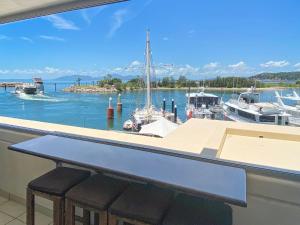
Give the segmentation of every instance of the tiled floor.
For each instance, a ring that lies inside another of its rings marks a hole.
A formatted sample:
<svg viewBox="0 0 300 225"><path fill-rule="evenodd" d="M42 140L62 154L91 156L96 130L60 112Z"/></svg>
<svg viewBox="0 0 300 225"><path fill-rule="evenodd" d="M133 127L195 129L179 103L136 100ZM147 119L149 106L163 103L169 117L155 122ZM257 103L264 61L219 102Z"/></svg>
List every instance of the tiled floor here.
<svg viewBox="0 0 300 225"><path fill-rule="evenodd" d="M11 201L0 196L0 225L25 225L26 219L26 210L25 206L16 202L12 201ZM42 214L38 212L36 212L35 216L37 225L48 225L52 224L52 218L49 217Z"/></svg>

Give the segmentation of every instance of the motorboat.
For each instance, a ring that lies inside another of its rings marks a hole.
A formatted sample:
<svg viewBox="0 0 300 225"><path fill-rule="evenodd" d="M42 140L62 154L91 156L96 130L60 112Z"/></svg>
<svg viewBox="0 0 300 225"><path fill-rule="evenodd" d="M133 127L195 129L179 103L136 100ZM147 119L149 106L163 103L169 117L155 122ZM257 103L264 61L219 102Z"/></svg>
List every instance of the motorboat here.
<svg viewBox="0 0 300 225"><path fill-rule="evenodd" d="M284 110L280 108L275 104L267 102L260 102L260 97L259 93L255 92L255 88L253 86L245 92L239 94L238 98L232 98L228 101L223 104L224 115L224 119L234 121L240 122L259 123L264 124L285 125L289 125L291 115Z"/></svg>
<svg viewBox="0 0 300 225"><path fill-rule="evenodd" d="M209 93L204 92L204 87L202 87L202 90L198 92L192 93L187 93L186 96L188 100L187 99L186 111L186 115L188 119L193 118L202 118L213 119L215 118L215 114L221 111L220 102L220 97L216 95Z"/></svg>
<svg viewBox="0 0 300 225"><path fill-rule="evenodd" d="M275 91L275 95L277 100L277 103L273 103L279 106L278 107L286 112L291 115L290 120L290 125L295 126L300 126L300 104L297 103L300 103L300 98L296 92L294 91L293 90L293 95L287 96L283 96L278 93L278 91ZM292 101L296 101L296 105L292 106L285 104L283 100L285 100L286 99Z"/></svg>
<svg viewBox="0 0 300 225"><path fill-rule="evenodd" d="M44 89L43 80L40 78L33 78L33 83L24 83L15 87L15 93L18 94L24 94L31 95L42 94L44 93Z"/></svg>

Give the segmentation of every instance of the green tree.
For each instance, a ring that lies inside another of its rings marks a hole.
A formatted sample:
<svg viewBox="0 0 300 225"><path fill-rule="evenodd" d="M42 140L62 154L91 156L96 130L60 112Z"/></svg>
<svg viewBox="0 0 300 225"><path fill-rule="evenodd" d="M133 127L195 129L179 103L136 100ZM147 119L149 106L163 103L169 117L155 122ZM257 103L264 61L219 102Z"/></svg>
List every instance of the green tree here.
<svg viewBox="0 0 300 225"><path fill-rule="evenodd" d="M188 80L187 79L185 76L181 75L176 82L176 86L180 88L182 87L186 87L187 85Z"/></svg>

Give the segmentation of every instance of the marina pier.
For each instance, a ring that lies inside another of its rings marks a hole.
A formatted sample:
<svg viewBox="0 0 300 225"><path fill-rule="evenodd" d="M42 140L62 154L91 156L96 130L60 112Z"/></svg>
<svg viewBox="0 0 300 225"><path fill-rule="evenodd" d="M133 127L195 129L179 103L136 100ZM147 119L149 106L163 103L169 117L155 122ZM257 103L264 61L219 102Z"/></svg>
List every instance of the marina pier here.
<svg viewBox="0 0 300 225"><path fill-rule="evenodd" d="M14 87L24 84L21 82L0 82L0 87L4 88L9 87Z"/></svg>

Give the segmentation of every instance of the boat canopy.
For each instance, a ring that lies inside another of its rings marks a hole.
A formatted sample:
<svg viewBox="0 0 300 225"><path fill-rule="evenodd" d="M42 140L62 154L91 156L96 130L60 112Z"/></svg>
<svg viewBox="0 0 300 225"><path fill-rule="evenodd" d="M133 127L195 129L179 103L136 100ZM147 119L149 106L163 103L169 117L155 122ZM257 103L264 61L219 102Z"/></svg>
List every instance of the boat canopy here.
<svg viewBox="0 0 300 225"><path fill-rule="evenodd" d="M117 2L126 1L128 0L0 0L0 24L2 24L31 18L53 14L67 11L85 8L103 5Z"/></svg>
<svg viewBox="0 0 300 225"><path fill-rule="evenodd" d="M187 93L186 96L187 97L193 98L198 97L208 97L219 98L219 96L209 93L201 92L197 92L195 93Z"/></svg>
<svg viewBox="0 0 300 225"><path fill-rule="evenodd" d="M145 125L142 126L140 131L138 132L141 134L153 135L161 137L165 137L170 133L178 128L179 125L168 120L162 117L162 118L156 121L149 124Z"/></svg>

